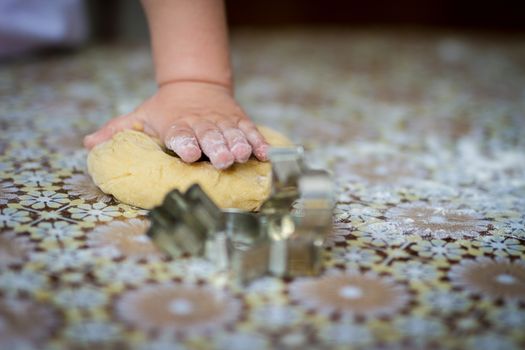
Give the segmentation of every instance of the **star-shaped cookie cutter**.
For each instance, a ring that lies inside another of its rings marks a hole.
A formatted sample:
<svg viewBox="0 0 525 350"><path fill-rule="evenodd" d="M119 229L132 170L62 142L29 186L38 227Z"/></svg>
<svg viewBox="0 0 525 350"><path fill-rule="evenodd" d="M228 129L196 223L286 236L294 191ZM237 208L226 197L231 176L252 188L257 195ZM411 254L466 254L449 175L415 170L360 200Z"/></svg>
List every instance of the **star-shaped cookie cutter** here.
<svg viewBox="0 0 525 350"><path fill-rule="evenodd" d="M177 258L186 254L205 257L222 269L231 271L238 283L245 284L268 273L277 276L293 276L316 275L321 271L321 256L323 241L332 228L332 215L334 203L334 194L333 183L328 171L308 169L304 164L304 152L302 146L288 148L270 148L269 157L272 164L272 183L270 196L262 205L258 213L248 212L236 209L220 209L206 194L198 184L192 185L184 194L177 190L169 192L160 206L154 208L149 214L151 224L147 234L159 248L172 257Z"/></svg>

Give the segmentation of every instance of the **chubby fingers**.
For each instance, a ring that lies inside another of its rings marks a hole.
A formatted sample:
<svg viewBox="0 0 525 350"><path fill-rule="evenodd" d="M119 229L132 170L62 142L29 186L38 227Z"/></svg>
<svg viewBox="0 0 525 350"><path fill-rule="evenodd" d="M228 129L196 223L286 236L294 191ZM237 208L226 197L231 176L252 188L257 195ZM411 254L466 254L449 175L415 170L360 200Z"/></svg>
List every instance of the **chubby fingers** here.
<svg viewBox="0 0 525 350"><path fill-rule="evenodd" d="M209 158L211 163L218 169L224 169L229 167L236 159L227 146L225 138L216 124L205 121L199 121L193 125L193 129L202 150Z"/></svg>
<svg viewBox="0 0 525 350"><path fill-rule="evenodd" d="M253 152L259 160L264 161L268 159L267 152L269 146L263 137L252 122L248 121L243 121L236 123L229 121L212 122L212 121L201 120L192 122L186 121L175 122L167 131L164 138L166 147L174 151L184 161L190 163L199 159L203 153L207 156L214 167L218 169L226 169L235 162L243 163L247 161Z"/></svg>
<svg viewBox="0 0 525 350"><path fill-rule="evenodd" d="M228 148L234 157L236 162L245 163L250 157L252 153L252 147L248 142L245 135L241 130L237 128L235 124L230 122L225 122L217 124L219 127L227 143Z"/></svg>
<svg viewBox="0 0 525 350"><path fill-rule="evenodd" d="M197 139L193 130L189 125L183 122L175 123L167 130L164 140L166 147L172 150L185 162L191 163L198 160L202 154Z"/></svg>
<svg viewBox="0 0 525 350"><path fill-rule="evenodd" d="M254 154L260 161L264 161L268 160L268 155L269 145L261 134L256 127L254 123L246 119L244 119L238 122L238 128L242 131L252 148Z"/></svg>

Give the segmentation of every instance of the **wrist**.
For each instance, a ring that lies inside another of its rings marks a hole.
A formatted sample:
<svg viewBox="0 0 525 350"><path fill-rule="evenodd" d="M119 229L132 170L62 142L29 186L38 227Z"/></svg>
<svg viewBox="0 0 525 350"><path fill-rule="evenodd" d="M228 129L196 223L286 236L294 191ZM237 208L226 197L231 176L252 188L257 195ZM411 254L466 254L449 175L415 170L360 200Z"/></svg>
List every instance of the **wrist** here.
<svg viewBox="0 0 525 350"><path fill-rule="evenodd" d="M156 75L156 80L159 87L169 84L176 83L182 83L189 82L207 84L218 86L221 86L227 89L231 92L233 92L233 79L231 69L227 68L203 71L194 69L180 69L183 67L178 67L178 69L168 72L162 72L162 74L158 71Z"/></svg>
<svg viewBox="0 0 525 350"><path fill-rule="evenodd" d="M224 82L205 79L191 78L177 78L179 79L174 79L162 81L157 84L159 89L169 89L173 87L197 88L201 88L216 89L220 90L232 96L233 96L233 84Z"/></svg>

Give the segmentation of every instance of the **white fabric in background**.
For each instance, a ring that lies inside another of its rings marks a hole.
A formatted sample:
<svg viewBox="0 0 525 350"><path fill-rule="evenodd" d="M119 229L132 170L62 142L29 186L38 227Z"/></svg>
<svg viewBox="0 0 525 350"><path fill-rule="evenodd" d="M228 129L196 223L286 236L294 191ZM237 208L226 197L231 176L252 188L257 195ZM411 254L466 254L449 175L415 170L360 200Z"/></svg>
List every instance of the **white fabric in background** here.
<svg viewBox="0 0 525 350"><path fill-rule="evenodd" d="M35 49L50 46L74 46L83 42L88 36L87 11L83 0L0 0L0 57L12 56Z"/></svg>

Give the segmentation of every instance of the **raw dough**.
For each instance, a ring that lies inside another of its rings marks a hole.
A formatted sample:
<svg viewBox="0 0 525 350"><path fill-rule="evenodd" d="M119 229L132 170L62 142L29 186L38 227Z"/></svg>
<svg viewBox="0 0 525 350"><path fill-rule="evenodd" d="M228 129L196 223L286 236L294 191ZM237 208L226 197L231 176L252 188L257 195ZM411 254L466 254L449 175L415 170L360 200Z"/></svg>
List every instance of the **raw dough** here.
<svg viewBox="0 0 525 350"><path fill-rule="evenodd" d="M167 192L176 188L184 192L191 184L198 183L220 208L238 208L251 211L259 207L269 194L271 182L271 166L269 162L261 162L252 158L244 164L236 164L225 170L220 171L214 168L208 160L189 164L185 163L176 156L168 154L158 140L138 131L128 130L117 134L110 140L93 148L89 154L87 161L89 174L102 191L112 195L121 202L148 209L160 204ZM268 128L259 126L260 131L272 146L288 146L293 144L286 137Z"/></svg>

